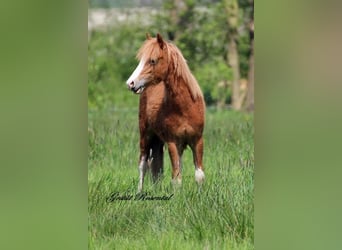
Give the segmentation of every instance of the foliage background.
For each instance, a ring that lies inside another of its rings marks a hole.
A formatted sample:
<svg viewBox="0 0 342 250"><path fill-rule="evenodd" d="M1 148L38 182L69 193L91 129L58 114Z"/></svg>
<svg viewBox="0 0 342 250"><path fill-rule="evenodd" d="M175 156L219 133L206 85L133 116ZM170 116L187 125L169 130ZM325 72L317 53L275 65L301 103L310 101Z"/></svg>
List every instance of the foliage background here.
<svg viewBox="0 0 342 250"><path fill-rule="evenodd" d="M231 102L231 89L232 71L227 61L227 52L229 31L224 10L224 1L194 1L190 0L184 1L96 1L89 1L90 7L110 8L112 17L125 13L122 21L115 20L100 29L93 29L89 31L88 51L88 72L89 108L94 109L113 108L121 106L136 106L136 100L127 97L131 94L123 87L126 80L133 71L137 64L135 55L145 38L146 33L153 35L159 32L163 35L165 39L172 40L181 50L203 91L207 105L215 105L220 101L229 106ZM239 17L239 25L238 48L241 78L246 79L248 74L248 62L250 51L250 44L247 24L251 9L251 1L239 1L240 6ZM172 12L177 2L180 6L177 15L179 19L176 27L172 19Z"/></svg>

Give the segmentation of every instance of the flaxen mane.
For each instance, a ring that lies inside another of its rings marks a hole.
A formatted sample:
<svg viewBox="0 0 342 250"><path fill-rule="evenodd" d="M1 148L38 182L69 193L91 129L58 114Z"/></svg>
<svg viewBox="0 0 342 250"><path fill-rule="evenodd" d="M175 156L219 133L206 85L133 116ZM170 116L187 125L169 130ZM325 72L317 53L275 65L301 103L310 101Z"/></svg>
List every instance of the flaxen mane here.
<svg viewBox="0 0 342 250"><path fill-rule="evenodd" d="M168 62L173 62L173 67L174 71L173 73L178 77L182 78L185 84L186 84L190 91L192 97L195 101L198 97L203 98L203 95L198 83L194 76L192 74L189 68L185 59L178 48L172 43L167 42L165 43L166 47L168 56ZM144 59L145 60L150 58L154 58L158 59L160 56L161 50L155 38L152 38L145 41L145 42L139 51L137 55L137 59L140 60Z"/></svg>

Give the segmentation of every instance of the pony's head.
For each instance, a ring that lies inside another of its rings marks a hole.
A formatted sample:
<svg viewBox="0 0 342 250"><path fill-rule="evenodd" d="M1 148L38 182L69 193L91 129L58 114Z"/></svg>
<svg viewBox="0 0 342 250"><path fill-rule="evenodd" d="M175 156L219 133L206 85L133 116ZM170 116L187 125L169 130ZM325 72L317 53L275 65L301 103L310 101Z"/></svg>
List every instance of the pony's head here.
<svg viewBox="0 0 342 250"><path fill-rule="evenodd" d="M140 61L137 67L129 78L126 83L129 89L135 93L140 94L148 85L158 83L162 81L166 78L168 71L168 54L167 43L163 39L159 33L158 33L156 38L152 38L148 33L146 36L146 40L140 49L137 55L137 59Z"/></svg>
<svg viewBox="0 0 342 250"><path fill-rule="evenodd" d="M129 89L133 91L134 93L139 94L147 87L152 84L156 84L163 81L166 86L170 87L177 82L185 84L188 88L194 101L198 97L203 98L203 95L199 86L196 80L192 74L183 56L178 48L174 44L164 41L160 34L157 34L156 38L152 38L147 33L147 39L140 49L137 55L137 59L140 61L139 64L133 73L126 82Z"/></svg>

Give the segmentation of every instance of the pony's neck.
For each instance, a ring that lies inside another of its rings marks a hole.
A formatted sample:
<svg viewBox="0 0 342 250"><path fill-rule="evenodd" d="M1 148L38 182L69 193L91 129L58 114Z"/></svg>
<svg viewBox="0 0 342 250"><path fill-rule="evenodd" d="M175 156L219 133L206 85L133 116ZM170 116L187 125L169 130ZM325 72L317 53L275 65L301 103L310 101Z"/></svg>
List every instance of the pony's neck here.
<svg viewBox="0 0 342 250"><path fill-rule="evenodd" d="M172 75L169 75L165 82L166 94L173 99L177 99L182 96L183 98L187 96L189 96L191 99L191 94L189 89L183 78L175 75L174 74L170 74Z"/></svg>
<svg viewBox="0 0 342 250"><path fill-rule="evenodd" d="M185 99L189 95L192 100L195 101L198 99L203 99L203 95L201 90L195 78L192 74L185 60L178 49L174 46L169 44L169 48L168 55L169 60L167 72L166 86L171 95L175 95L179 94L183 96L185 95Z"/></svg>

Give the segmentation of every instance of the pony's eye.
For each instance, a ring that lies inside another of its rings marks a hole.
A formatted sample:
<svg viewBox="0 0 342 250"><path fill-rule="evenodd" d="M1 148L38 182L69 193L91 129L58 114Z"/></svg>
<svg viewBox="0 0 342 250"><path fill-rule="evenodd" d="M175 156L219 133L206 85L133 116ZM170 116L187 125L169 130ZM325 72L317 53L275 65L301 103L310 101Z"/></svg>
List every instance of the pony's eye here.
<svg viewBox="0 0 342 250"><path fill-rule="evenodd" d="M155 59L150 59L150 63L151 65L155 65L157 62L157 60Z"/></svg>

